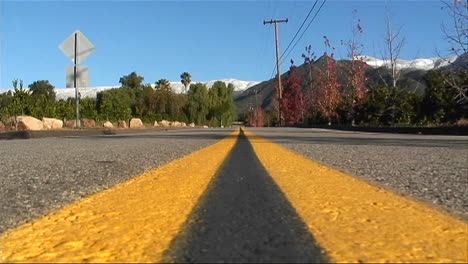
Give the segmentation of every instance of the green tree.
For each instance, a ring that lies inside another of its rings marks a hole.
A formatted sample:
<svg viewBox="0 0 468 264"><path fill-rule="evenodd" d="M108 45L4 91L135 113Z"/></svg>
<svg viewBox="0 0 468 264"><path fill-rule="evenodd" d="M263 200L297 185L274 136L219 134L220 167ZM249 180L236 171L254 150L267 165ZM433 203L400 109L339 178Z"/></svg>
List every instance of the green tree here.
<svg viewBox="0 0 468 264"><path fill-rule="evenodd" d="M35 96L31 95L30 105L29 106L29 114L39 119L43 118L44 117L55 117L56 115L56 102L49 99L46 94L40 94Z"/></svg>
<svg viewBox="0 0 468 264"><path fill-rule="evenodd" d="M205 125L207 120L207 116L209 112L209 106L210 104L208 96L208 89L205 84L198 83L194 84L191 84L188 93L188 113L190 122L194 122L198 125Z"/></svg>
<svg viewBox="0 0 468 264"><path fill-rule="evenodd" d="M234 121L236 117L236 112L233 99L234 87L232 84L227 85L221 81L216 81L208 92L209 102L209 117L211 126L230 126Z"/></svg>
<svg viewBox="0 0 468 264"><path fill-rule="evenodd" d="M427 122L438 124L447 123L454 123L461 118L467 117L468 107L468 101L459 100L459 90L449 82L447 75L457 75L456 77L463 86L468 86L468 71L453 72L449 73L442 70L433 70L428 74L426 82L428 86L423 98L421 108L421 117Z"/></svg>
<svg viewBox="0 0 468 264"><path fill-rule="evenodd" d="M81 118L86 118L95 120L99 120L99 118L97 108L97 102L95 98L92 98L86 97L81 99L80 104L80 114Z"/></svg>
<svg viewBox="0 0 468 264"><path fill-rule="evenodd" d="M187 123L189 122L189 120L185 112L188 102L188 98L186 94L182 94L172 93L171 106L172 115L172 119L175 120Z"/></svg>
<svg viewBox="0 0 468 264"><path fill-rule="evenodd" d="M184 86L185 87L184 92L184 93L187 92L190 86L191 80L192 82L191 78L191 74L187 72L183 72L180 76L181 80L181 82Z"/></svg>
<svg viewBox="0 0 468 264"><path fill-rule="evenodd" d="M132 109L135 104L135 95L131 87L127 87L112 89L100 92L97 95L97 107L101 120L108 120L112 122L123 120L129 120L132 116Z"/></svg>
<svg viewBox="0 0 468 264"><path fill-rule="evenodd" d="M56 88L51 84L50 84L48 80L40 80L34 82L28 86L31 93L31 99L29 107L31 115L35 117L40 119L43 117L55 117L56 111L55 113L56 101L56 94L54 90Z"/></svg>
<svg viewBox="0 0 468 264"><path fill-rule="evenodd" d="M156 109L155 109L157 113L160 113L163 119L172 119L173 110L172 101L172 92L169 81L165 79L159 79L155 84L155 93L154 97L155 99Z"/></svg>
<svg viewBox="0 0 468 264"><path fill-rule="evenodd" d="M167 91L171 91L171 88L169 80L165 79L159 79L155 84L155 89L158 90Z"/></svg>
<svg viewBox="0 0 468 264"><path fill-rule="evenodd" d="M133 72L128 75L121 77L119 81L123 87L128 87L133 89L137 89L141 87L143 83L144 79L145 78L139 75L135 72Z"/></svg>
<svg viewBox="0 0 468 264"><path fill-rule="evenodd" d="M155 92L153 88L149 85L145 85L139 90L135 91L135 96L136 104L133 110L135 116L141 117L145 123L151 123L158 119L158 116L156 116L156 101Z"/></svg>
<svg viewBox="0 0 468 264"><path fill-rule="evenodd" d="M14 87L13 98L11 103L8 107L7 112L10 117L15 117L21 115L25 115L30 114L31 104L31 94L30 90L23 89L23 81L17 79L12 82Z"/></svg>
<svg viewBox="0 0 468 264"><path fill-rule="evenodd" d="M76 109L75 108L75 99L73 98L68 98L67 100L61 99L60 100L56 102L56 115L55 117L60 119L63 120L73 120L76 118L75 113Z"/></svg>
<svg viewBox="0 0 468 264"><path fill-rule="evenodd" d="M48 80L40 80L34 82L28 86L31 92L31 94L34 98L38 98L44 95L48 101L53 102L55 102L56 96L56 94L54 90L56 88L51 84L50 84Z"/></svg>
<svg viewBox="0 0 468 264"><path fill-rule="evenodd" d="M0 94L0 121L4 122L4 124L7 120L9 116L8 107L9 109L10 104L12 104L13 100L13 93L10 91Z"/></svg>
<svg viewBox="0 0 468 264"><path fill-rule="evenodd" d="M413 124L417 122L418 118L419 107L421 100L420 96L410 91L398 88L399 87L384 87L386 86L373 89L373 91L368 91L368 96L363 101L362 105L359 106L357 113L357 121L373 125L395 125L393 124L408 125Z"/></svg>

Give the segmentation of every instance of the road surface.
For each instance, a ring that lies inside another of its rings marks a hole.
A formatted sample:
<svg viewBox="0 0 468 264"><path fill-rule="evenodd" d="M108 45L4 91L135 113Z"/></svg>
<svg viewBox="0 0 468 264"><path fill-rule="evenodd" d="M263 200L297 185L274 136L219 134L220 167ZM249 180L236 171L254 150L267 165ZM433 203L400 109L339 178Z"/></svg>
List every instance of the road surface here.
<svg viewBox="0 0 468 264"><path fill-rule="evenodd" d="M276 128L250 128L241 133L235 129L189 129L129 134L2 141L0 147L1 166L0 181L0 257L7 261L71 261L227 262L263 262L418 261L467 262L468 257L465 249L468 245L466 217L468 210L468 137L411 135L348 132L318 129Z"/></svg>

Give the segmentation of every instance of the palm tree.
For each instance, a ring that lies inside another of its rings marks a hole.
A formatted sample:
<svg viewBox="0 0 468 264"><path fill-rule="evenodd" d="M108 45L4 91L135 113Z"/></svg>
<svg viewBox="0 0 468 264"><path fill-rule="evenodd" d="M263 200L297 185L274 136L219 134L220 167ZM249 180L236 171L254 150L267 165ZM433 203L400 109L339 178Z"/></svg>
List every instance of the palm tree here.
<svg viewBox="0 0 468 264"><path fill-rule="evenodd" d="M167 79L161 79L159 80L155 83L156 87L155 86L156 90L169 91L171 90L170 83Z"/></svg>
<svg viewBox="0 0 468 264"><path fill-rule="evenodd" d="M191 79L191 74L187 72L183 72L180 76L181 80L181 82L184 86L184 91L183 91L184 93L187 92L189 87L192 80Z"/></svg>

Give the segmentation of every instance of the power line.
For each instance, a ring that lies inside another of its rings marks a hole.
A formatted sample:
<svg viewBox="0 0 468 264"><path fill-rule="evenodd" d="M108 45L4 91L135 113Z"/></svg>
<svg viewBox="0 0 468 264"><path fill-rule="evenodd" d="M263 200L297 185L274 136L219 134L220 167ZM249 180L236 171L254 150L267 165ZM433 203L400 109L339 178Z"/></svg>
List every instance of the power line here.
<svg viewBox="0 0 468 264"><path fill-rule="evenodd" d="M285 49L280 57L280 62L282 62L284 57L287 57L291 52L291 51L285 56L284 55L288 50L307 21L318 2L318 0L316 0L303 21L301 25L296 32L294 36L289 43L286 49ZM322 3L322 4L319 9L316 13L313 18L309 23L304 31L292 49L294 49L297 44L304 34L304 32L308 29L310 25L317 15L320 10L324 4L326 0ZM274 75L276 66L275 66L272 71L272 73L270 77L270 79L272 79Z"/></svg>
<svg viewBox="0 0 468 264"><path fill-rule="evenodd" d="M304 35L305 33L308 29L319 13L326 2L328 0L324 0L321 5L317 11L314 16L309 23L302 33L301 35L292 48L285 57L288 57L291 52L292 52L299 42Z"/></svg>
<svg viewBox="0 0 468 264"><path fill-rule="evenodd" d="M294 41L308 19L313 10L318 2L318 0L315 0L315 2L312 7L309 11L306 17L302 23L301 25L296 32L294 36L289 43L286 49L285 49L280 57L281 60L286 52L287 52L291 45Z"/></svg>

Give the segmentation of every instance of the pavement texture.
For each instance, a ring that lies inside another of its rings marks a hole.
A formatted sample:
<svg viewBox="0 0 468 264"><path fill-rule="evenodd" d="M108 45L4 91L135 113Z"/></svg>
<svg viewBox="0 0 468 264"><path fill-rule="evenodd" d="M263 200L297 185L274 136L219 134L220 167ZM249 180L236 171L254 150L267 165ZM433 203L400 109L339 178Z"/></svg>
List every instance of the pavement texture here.
<svg viewBox="0 0 468 264"><path fill-rule="evenodd" d="M9 140L0 142L0 233L59 208L70 203L94 193L110 188L116 184L130 179L147 170L157 167L214 143L230 134L235 129L217 129L209 131L205 129L176 130L114 135L73 137L44 138L21 140Z"/></svg>
<svg viewBox="0 0 468 264"><path fill-rule="evenodd" d="M207 188L209 184L237 141L238 130L223 139L207 147L164 165L146 172L132 179L106 190L87 197L9 231L0 236L0 262L71 263L79 262L134 263L148 263L161 262L161 257L173 239L180 231L189 215Z"/></svg>
<svg viewBox="0 0 468 264"><path fill-rule="evenodd" d="M468 219L468 136L409 135L399 134L367 133L318 129L282 128L248 128L253 132L260 136L267 138L309 158L359 177L379 186L389 188L402 195L413 197L455 214L464 219Z"/></svg>
<svg viewBox="0 0 468 264"><path fill-rule="evenodd" d="M4 141L0 146L1 167L0 174L0 257L7 261L70 262L273 262L277 263L294 262L468 262L467 245L466 222L434 209L432 203L434 194L441 198L438 204L451 212L466 213L467 137L402 135L347 132L317 129L268 128L252 129L237 137L235 129L194 129L109 135L81 136ZM419 202L399 196L390 190L424 201ZM428 176L425 170L429 165L437 172ZM421 185L431 189L429 194L422 192ZM366 168L362 174L354 172L356 168ZM405 189L408 179L416 182Z"/></svg>
<svg viewBox="0 0 468 264"><path fill-rule="evenodd" d="M238 142L213 181L197 207L187 221L185 230L176 239L167 254L165 262L188 263L320 263L328 262L323 252L315 242L306 225L261 164L246 136L242 132Z"/></svg>
<svg viewBox="0 0 468 264"><path fill-rule="evenodd" d="M341 171L325 166L247 130L246 133L250 140L260 161L287 197L318 242L334 263L432 263L436 262L457 263L466 263L468 259L468 227L467 223L424 204L401 196L387 189L379 187Z"/></svg>

